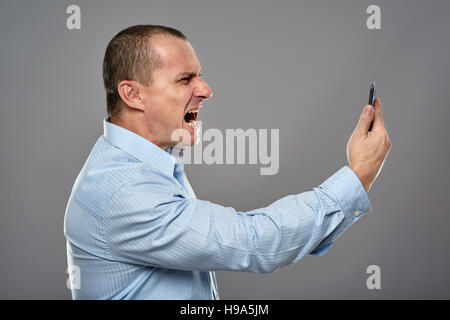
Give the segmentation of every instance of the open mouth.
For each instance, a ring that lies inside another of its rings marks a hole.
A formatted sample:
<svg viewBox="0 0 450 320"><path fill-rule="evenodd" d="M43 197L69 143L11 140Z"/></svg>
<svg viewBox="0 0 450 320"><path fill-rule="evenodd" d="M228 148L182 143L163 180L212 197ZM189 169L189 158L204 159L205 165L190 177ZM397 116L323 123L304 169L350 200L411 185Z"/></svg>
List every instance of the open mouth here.
<svg viewBox="0 0 450 320"><path fill-rule="evenodd" d="M191 110L185 114L184 119L185 122L192 127L195 127L197 123L197 121L198 113L199 109L194 109L192 110Z"/></svg>

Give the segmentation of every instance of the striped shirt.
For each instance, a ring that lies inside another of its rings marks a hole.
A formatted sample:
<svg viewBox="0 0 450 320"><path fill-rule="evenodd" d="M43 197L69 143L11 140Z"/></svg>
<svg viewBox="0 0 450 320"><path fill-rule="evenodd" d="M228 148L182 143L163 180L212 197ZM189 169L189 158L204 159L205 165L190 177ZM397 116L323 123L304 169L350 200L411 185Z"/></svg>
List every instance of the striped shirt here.
<svg viewBox="0 0 450 320"><path fill-rule="evenodd" d="M72 295L74 299L219 299L214 271L242 271L258 273L268 273L298 261L306 254L323 255L334 241L352 224L372 209L369 200L358 178L348 166L343 167L313 190L284 197L266 207L243 212L206 201L197 199L185 174L183 159L163 150L144 138L104 119L104 134L99 137L75 182L65 211L64 232L67 242L67 255Z"/></svg>

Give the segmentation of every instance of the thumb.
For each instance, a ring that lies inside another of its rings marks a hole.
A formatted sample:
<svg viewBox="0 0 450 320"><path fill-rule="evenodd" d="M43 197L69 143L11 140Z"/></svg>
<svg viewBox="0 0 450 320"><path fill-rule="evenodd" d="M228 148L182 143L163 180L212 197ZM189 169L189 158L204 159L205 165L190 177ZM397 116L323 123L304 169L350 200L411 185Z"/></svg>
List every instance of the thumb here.
<svg viewBox="0 0 450 320"><path fill-rule="evenodd" d="M374 118L374 107L371 105L366 105L363 110L362 112L358 123L356 129L360 135L365 136L367 135L370 125L370 124Z"/></svg>

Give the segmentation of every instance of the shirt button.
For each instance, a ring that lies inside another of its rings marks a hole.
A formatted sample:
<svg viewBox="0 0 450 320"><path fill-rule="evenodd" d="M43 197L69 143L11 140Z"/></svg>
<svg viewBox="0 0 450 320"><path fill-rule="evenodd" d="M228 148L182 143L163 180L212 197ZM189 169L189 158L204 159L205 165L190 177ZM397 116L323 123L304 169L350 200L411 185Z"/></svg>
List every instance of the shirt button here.
<svg viewBox="0 0 450 320"><path fill-rule="evenodd" d="M361 212L359 211L361 210L356 210L354 213L355 218L356 217L359 217Z"/></svg>

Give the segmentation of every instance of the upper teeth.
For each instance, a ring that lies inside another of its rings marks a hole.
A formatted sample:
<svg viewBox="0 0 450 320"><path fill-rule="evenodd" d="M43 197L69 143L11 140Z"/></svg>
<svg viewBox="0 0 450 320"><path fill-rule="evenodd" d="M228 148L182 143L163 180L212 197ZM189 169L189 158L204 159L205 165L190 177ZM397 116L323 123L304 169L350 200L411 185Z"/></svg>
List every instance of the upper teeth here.
<svg viewBox="0 0 450 320"><path fill-rule="evenodd" d="M198 113L199 110L197 109L195 109L188 112L189 113Z"/></svg>

